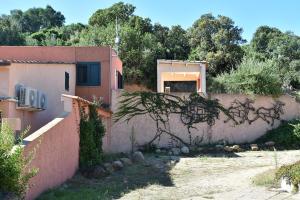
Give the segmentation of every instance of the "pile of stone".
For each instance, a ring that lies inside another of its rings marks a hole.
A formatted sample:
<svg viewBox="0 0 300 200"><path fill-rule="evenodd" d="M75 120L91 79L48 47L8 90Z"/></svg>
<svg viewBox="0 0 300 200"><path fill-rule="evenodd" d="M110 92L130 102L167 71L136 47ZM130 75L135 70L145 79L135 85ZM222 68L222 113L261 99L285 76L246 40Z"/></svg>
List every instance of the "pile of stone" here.
<svg viewBox="0 0 300 200"><path fill-rule="evenodd" d="M231 152L229 153L234 152L241 152L246 151L244 149L239 146L241 145L233 145L231 146L224 146L224 149L222 149L226 152Z"/></svg>
<svg viewBox="0 0 300 200"><path fill-rule="evenodd" d="M260 149L265 147L270 148L274 147L275 146L275 142L271 141L269 141L267 142L262 145L261 146L260 144L261 148L258 146L258 144L243 145L243 149L242 147L239 146L241 145L224 146L223 149L225 152L242 152L246 150L244 149L250 149L252 151L259 151ZM222 147L222 145L216 145L216 149L221 149Z"/></svg>
<svg viewBox="0 0 300 200"><path fill-rule="evenodd" d="M119 171L123 169L124 167L133 165L133 163L144 163L145 161L144 155L139 151L137 151L133 153L130 158L126 157L121 158L112 162L107 162L102 165L99 165L90 169L84 171L83 174L84 176L88 178L92 178L99 179L107 176L117 171Z"/></svg>
<svg viewBox="0 0 300 200"><path fill-rule="evenodd" d="M168 153L168 155L173 156L171 155L175 156L182 155L186 155L190 153L190 149L188 147L184 146L180 148L176 147L170 149Z"/></svg>

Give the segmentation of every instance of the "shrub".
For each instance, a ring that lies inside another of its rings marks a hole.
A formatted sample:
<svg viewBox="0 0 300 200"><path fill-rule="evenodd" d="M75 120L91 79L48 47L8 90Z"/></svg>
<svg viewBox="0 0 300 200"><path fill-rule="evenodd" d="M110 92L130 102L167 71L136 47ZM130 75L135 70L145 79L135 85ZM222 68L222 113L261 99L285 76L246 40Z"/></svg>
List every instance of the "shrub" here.
<svg viewBox="0 0 300 200"><path fill-rule="evenodd" d="M0 192L13 194L19 198L17 199L23 199L27 190L29 186L28 183L31 178L37 173L37 169L27 169L27 167L32 158L32 155L27 158L24 157L24 152L23 148L20 143L16 145L15 144L14 132L11 130L7 124L3 124L0 133Z"/></svg>
<svg viewBox="0 0 300 200"><path fill-rule="evenodd" d="M96 104L89 106L89 115L85 114L82 110L80 124L80 169L83 171L97 165L102 162L101 161L103 156L102 143L102 139L105 133L105 129L102 123L102 121L100 117L97 112L97 106Z"/></svg>
<svg viewBox="0 0 300 200"><path fill-rule="evenodd" d="M297 185L300 183L300 161L299 161L295 163L290 165L285 165L279 168L277 172L276 173L276 179L278 180L282 177L287 177L291 180L292 184Z"/></svg>
<svg viewBox="0 0 300 200"><path fill-rule="evenodd" d="M279 148L286 149L300 149L300 119L297 119L290 122L285 122L282 124L277 128L269 131L263 136L257 140L257 143L263 143L269 141L273 141L275 142L277 147Z"/></svg>
<svg viewBox="0 0 300 200"><path fill-rule="evenodd" d="M229 73L225 73L213 78L208 82L211 83L210 89L209 87L210 92L219 92L234 93L249 94L270 95L277 96L282 94L282 82L279 75L278 70L275 64L271 61L261 62L251 59L245 59L239 66L236 70L233 70Z"/></svg>

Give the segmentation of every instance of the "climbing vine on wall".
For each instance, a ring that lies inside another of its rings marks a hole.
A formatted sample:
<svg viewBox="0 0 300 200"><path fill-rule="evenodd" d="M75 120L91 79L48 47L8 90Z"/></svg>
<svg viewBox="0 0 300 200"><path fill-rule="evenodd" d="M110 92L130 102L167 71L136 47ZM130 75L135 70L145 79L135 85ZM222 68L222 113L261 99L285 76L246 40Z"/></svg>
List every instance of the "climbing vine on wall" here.
<svg viewBox="0 0 300 200"><path fill-rule="evenodd" d="M197 129L195 125L199 123L206 123L211 128L219 118L221 111L227 118L224 123L231 121L237 126L246 122L250 124L259 119L261 119L270 124L273 125L275 120L279 120L282 113L284 104L277 100L272 107L268 108L261 107L257 109L253 106L254 102L253 100L247 99L243 102L238 100L234 100L229 108L225 108L217 99L212 100L212 99L205 98L196 93L191 94L188 98L181 98L171 94L147 92L132 92L134 93L123 92L117 112L114 114L115 122L122 120L129 122L132 118L147 114L155 122L157 131L154 137L150 141L147 145L152 145L153 142L157 140L159 141L161 136L165 134L170 136L170 141L172 144L176 141L188 146L192 144L192 136L191 129ZM186 128L189 136L189 141L186 142L171 131L170 122L170 116L174 114L179 115L182 123ZM197 138L197 143L202 142L201 138Z"/></svg>
<svg viewBox="0 0 300 200"><path fill-rule="evenodd" d="M231 117L225 120L224 122L226 123L232 120L232 119L236 119L234 121L236 125L243 124L243 123L248 122L248 124L252 124L255 120L261 119L272 126L274 125L275 120L280 120L280 116L284 113L283 110L284 103L280 101L275 101L275 103L270 108L260 107L256 109L255 109L254 105L254 101L247 98L244 102L242 102L238 100L234 100L231 105L228 109L228 111Z"/></svg>
<svg viewBox="0 0 300 200"><path fill-rule="evenodd" d="M216 100L207 99L196 93L191 95L186 100L174 95L162 93L140 92L129 93L125 92L122 96L118 110L115 114L115 120L116 122L122 119L128 122L134 117L147 114L155 121L157 130L156 134L149 143L150 146L155 140L160 139L161 135L166 134L170 136L172 140L176 140L185 145L191 145L192 141L191 133L191 129L196 129L195 124L206 122L209 126L213 126L221 111L230 118L227 110ZM182 122L185 126L189 135L189 143L186 142L179 137L172 133L169 121L171 114L179 114ZM231 118L234 122L235 119Z"/></svg>

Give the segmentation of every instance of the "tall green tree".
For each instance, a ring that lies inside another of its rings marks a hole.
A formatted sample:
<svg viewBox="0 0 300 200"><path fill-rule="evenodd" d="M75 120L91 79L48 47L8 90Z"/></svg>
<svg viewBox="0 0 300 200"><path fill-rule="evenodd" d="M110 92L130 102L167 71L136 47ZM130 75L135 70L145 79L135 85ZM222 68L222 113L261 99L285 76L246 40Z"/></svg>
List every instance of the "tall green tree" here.
<svg viewBox="0 0 300 200"><path fill-rule="evenodd" d="M115 21L117 17L120 22L125 22L129 20L130 16L132 16L135 10L135 8L133 5L129 4L124 4L123 2L119 2L119 3L114 4L110 7L109 8L101 9L98 10L90 17L89 22L90 25L105 26L113 22L115 22Z"/></svg>
<svg viewBox="0 0 300 200"><path fill-rule="evenodd" d="M166 58L169 59L175 59L184 60L188 59L188 56L190 51L190 47L188 38L186 34L186 32L181 26L177 25L178 26L172 26L170 30L168 32L165 45L166 49Z"/></svg>
<svg viewBox="0 0 300 200"><path fill-rule="evenodd" d="M23 45L25 44L25 40L23 36L20 31L20 26L19 28L18 24L11 20L10 16L6 15L2 15L0 18L0 45Z"/></svg>
<svg viewBox="0 0 300 200"><path fill-rule="evenodd" d="M279 71L284 87L288 87L292 84L293 87L299 88L300 86L299 78L300 74L299 64L300 62L300 37L290 32L285 33L276 28L271 27L267 26L261 26L255 32L246 55L250 57L254 55L254 58L264 61L270 59L274 61L274 62L280 70Z"/></svg>
<svg viewBox="0 0 300 200"><path fill-rule="evenodd" d="M22 16L20 21L22 29L22 32L28 32L32 33L38 31L43 28L45 28L60 27L64 25L65 19L64 15L60 12L59 11L55 11L51 6L47 5L46 8L31 8L24 12Z"/></svg>
<svg viewBox="0 0 300 200"><path fill-rule="evenodd" d="M227 17L223 16L214 17L212 14L205 14L200 17L193 25L188 31L189 38L191 47L190 59L202 60L206 60L210 63L209 68L211 74L215 75L224 72L228 71L232 68L236 68L236 65L240 63L243 57L243 51L240 45L246 41L241 37L242 32L242 28L235 25L233 20Z"/></svg>

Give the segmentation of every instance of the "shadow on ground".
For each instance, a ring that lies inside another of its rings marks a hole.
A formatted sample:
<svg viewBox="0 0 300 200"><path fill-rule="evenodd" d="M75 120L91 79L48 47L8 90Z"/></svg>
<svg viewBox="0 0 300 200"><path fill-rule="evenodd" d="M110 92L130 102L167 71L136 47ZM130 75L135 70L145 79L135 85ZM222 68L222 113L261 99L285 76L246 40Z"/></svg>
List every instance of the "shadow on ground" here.
<svg viewBox="0 0 300 200"><path fill-rule="evenodd" d="M116 172L109 176L102 179L87 179L79 174L75 175L72 179L58 188L50 190L45 193L38 198L40 200L50 200L54 199L59 200L81 200L112 199L116 199L133 190L146 187L150 185L162 185L168 187L174 186L170 177L169 172L173 165L170 159L156 159L151 156L147 159L147 163L141 164L135 164L131 166L125 167L123 170Z"/></svg>

